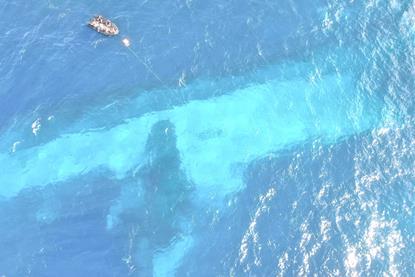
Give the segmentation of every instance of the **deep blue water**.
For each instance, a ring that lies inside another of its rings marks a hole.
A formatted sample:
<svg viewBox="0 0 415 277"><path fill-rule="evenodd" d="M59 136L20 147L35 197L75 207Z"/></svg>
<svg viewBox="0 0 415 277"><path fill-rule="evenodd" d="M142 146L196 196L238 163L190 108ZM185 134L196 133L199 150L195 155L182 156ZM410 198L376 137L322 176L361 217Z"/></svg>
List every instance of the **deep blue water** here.
<svg viewBox="0 0 415 277"><path fill-rule="evenodd" d="M62 0L18 1L0 2L0 276L381 276L415 276L415 51L415 2L411 0L377 1L255 1L251 0L225 1L77 1ZM94 14L104 14L120 27L119 37L105 37L86 27L86 23ZM128 48L121 42L127 38L131 44Z"/></svg>

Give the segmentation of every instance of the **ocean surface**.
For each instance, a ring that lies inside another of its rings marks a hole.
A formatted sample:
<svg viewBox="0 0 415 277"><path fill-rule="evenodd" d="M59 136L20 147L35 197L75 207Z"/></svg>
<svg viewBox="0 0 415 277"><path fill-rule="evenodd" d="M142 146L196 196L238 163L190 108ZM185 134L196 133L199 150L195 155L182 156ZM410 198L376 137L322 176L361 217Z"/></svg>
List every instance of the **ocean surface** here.
<svg viewBox="0 0 415 277"><path fill-rule="evenodd" d="M0 2L0 276L353 276L415 276L415 0L313 0L252 0L206 1L202 0L142 1L5 0ZM85 26L89 18L100 13L118 24L120 36L106 37Z"/></svg>

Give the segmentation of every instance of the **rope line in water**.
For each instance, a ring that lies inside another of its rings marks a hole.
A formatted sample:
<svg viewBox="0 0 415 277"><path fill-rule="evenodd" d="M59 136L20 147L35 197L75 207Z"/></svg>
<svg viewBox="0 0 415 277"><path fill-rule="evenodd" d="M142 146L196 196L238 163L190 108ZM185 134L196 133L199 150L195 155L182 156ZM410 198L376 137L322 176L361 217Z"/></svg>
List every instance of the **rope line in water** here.
<svg viewBox="0 0 415 277"><path fill-rule="evenodd" d="M128 46L124 40L123 39L123 43L127 48L137 59L153 76L163 84L164 84L160 77L153 71L151 67L142 60L133 49L130 48L129 43Z"/></svg>

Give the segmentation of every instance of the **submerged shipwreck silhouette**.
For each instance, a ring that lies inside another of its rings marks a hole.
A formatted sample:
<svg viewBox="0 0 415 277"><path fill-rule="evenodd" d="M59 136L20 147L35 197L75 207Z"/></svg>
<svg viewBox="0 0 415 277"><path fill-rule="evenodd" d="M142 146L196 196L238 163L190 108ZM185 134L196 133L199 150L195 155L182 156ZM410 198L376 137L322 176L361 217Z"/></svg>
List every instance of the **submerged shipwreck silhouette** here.
<svg viewBox="0 0 415 277"><path fill-rule="evenodd" d="M119 30L117 26L111 21L107 19L101 15L96 15L98 16L95 16L89 21L88 26L89 26L96 31L104 35L109 36L114 36L119 34Z"/></svg>

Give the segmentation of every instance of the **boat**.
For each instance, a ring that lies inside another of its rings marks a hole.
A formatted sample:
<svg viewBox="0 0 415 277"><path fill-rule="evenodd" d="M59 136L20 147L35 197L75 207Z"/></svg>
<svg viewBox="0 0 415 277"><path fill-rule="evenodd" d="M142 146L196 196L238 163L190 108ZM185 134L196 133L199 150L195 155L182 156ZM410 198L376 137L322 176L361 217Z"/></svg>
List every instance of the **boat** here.
<svg viewBox="0 0 415 277"><path fill-rule="evenodd" d="M101 15L96 15L98 16L95 16L89 21L88 26L89 26L96 31L104 35L109 36L114 36L119 34L119 30L117 26L111 21L107 19Z"/></svg>

